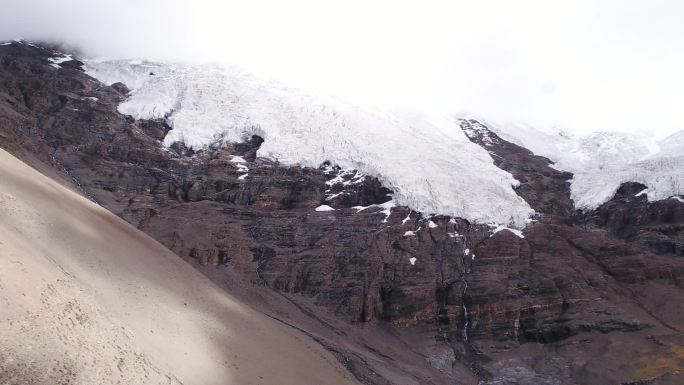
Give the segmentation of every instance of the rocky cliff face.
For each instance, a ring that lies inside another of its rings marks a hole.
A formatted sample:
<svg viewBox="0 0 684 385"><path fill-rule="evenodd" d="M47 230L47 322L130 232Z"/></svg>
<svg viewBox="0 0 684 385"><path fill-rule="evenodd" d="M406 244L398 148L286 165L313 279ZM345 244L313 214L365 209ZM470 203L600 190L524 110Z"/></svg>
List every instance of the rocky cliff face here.
<svg viewBox="0 0 684 385"><path fill-rule="evenodd" d="M612 235L639 245L661 255L667 255L684 256L684 199L678 197L652 202L648 202L646 186L638 183L624 183L612 199L587 216L586 220L598 226L608 229Z"/></svg>
<svg viewBox="0 0 684 385"><path fill-rule="evenodd" d="M392 193L374 178L327 163L318 168L285 167L255 154L264 139L254 136L241 143L220 143L197 152L178 142L166 150L160 143L170 129L163 120L137 121L116 111L129 92L124 84L104 85L84 74L77 60L49 61L61 55L53 50L23 43L0 46L0 145L48 175L64 180L85 195L140 228L226 288L248 285L270 299L254 306L307 333L332 352L365 384L460 384L674 383L681 381L684 317L683 203L678 199L648 203L635 184L624 184L612 200L591 213L575 213L569 193L571 174L552 169L548 160L504 140L476 120L463 120L461 126L471 140L489 151L493 162L521 182L516 191L539 214L523 232L468 223L464 219L425 215L389 203Z"/></svg>

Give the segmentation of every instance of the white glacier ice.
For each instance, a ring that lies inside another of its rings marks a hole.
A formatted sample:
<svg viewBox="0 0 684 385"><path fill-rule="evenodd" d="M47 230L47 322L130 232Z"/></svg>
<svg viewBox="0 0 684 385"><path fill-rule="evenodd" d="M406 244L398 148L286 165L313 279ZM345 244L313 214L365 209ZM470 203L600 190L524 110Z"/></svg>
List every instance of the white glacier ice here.
<svg viewBox="0 0 684 385"><path fill-rule="evenodd" d="M647 187L647 197L650 202L684 194L684 130L662 139L646 133L599 132L583 135L550 129L542 129L528 126L507 124L498 125L487 122L487 126L504 139L522 146L538 155L544 156L556 163L552 166L557 169L572 172L574 176L571 182L571 194L575 207L584 210L592 210L611 199L621 184L625 182L639 182Z"/></svg>
<svg viewBox="0 0 684 385"><path fill-rule="evenodd" d="M118 107L121 112L141 119L166 118L172 129L165 139L165 146L179 140L194 148L203 148L220 137L228 141L239 141L252 134L258 134L265 139L257 156L275 159L284 164L317 167L326 161L376 177L394 192L392 203L379 205L387 215L392 205L404 205L426 214L442 214L460 217L479 223L495 223L518 228L524 227L534 210L512 190L518 183L510 174L497 168L487 152L467 139L454 118L416 114L390 114L357 107L333 98L314 97L272 81L262 80L232 67L216 64L191 65L134 60L122 61L91 60L85 63L88 73L105 83L123 82L132 90L128 99Z"/></svg>

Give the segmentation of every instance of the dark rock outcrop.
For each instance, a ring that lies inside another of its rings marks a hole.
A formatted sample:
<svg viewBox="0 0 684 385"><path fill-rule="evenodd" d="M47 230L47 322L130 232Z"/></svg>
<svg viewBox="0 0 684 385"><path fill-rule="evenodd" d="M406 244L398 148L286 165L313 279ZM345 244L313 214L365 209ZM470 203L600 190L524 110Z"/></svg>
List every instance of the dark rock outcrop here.
<svg viewBox="0 0 684 385"><path fill-rule="evenodd" d="M569 190L572 173L559 171L550 167L551 161L546 158L532 154L529 150L501 139L498 135L476 120L470 119L462 119L460 124L466 135L471 141L478 144L490 153L495 165L505 171L510 172L521 185L515 190L538 214L555 216L563 218L568 216L574 211Z"/></svg>
<svg viewBox="0 0 684 385"><path fill-rule="evenodd" d="M624 183L618 190L612 199L587 215L586 220L598 226L608 229L612 235L640 245L658 254L673 255L684 257L684 199L677 197L659 201L649 202L647 198L646 186L638 183Z"/></svg>

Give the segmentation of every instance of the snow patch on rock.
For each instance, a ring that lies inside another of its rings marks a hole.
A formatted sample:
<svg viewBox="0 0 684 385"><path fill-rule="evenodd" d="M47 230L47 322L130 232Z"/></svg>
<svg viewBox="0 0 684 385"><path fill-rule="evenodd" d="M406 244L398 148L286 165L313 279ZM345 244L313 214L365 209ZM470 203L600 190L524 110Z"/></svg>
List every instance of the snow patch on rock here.
<svg viewBox="0 0 684 385"><path fill-rule="evenodd" d="M501 231L506 230L512 233L520 238L524 238L522 231L515 229L498 225L500 226L493 226L494 228L492 231L492 236L497 233Z"/></svg>
<svg viewBox="0 0 684 385"><path fill-rule="evenodd" d="M243 157L234 155L232 155L230 160L231 162L236 164L238 174L243 174L238 177L239 180L244 180L248 175L249 170L248 166L245 165L246 161Z"/></svg>
<svg viewBox="0 0 684 385"><path fill-rule="evenodd" d="M48 59L51 63L50 65L53 67L58 69L61 68L60 64L69 61L73 60L73 59L72 55L71 55L65 54L67 55L59 55Z"/></svg>
<svg viewBox="0 0 684 385"><path fill-rule="evenodd" d="M410 210L406 217L402 220L402 225L404 225L410 220L411 212Z"/></svg>

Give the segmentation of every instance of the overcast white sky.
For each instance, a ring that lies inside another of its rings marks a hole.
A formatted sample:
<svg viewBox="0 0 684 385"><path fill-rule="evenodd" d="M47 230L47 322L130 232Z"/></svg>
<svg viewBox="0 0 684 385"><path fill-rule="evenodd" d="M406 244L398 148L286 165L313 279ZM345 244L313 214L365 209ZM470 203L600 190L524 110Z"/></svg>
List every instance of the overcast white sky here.
<svg viewBox="0 0 684 385"><path fill-rule="evenodd" d="M497 1L422 1L379 0L315 1L109 0L2 0L0 7L0 38L52 39L78 45L88 55L116 58L144 57L199 61L227 61L306 89L335 94L361 104L469 114L496 120L551 125L582 131L605 130L655 130L661 133L684 129L684 22L684 2L679 0Z"/></svg>

